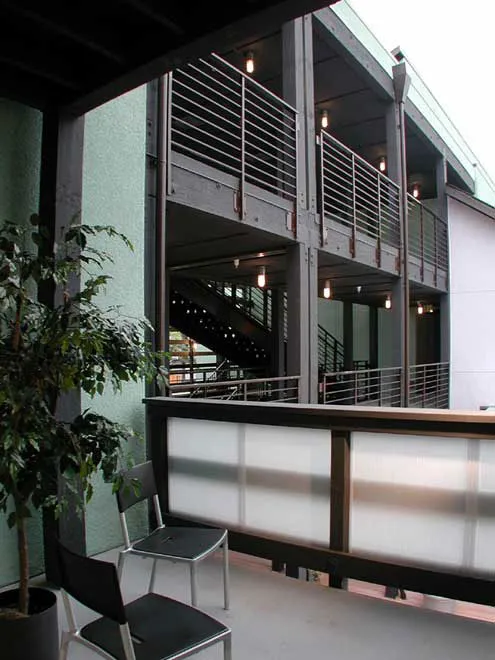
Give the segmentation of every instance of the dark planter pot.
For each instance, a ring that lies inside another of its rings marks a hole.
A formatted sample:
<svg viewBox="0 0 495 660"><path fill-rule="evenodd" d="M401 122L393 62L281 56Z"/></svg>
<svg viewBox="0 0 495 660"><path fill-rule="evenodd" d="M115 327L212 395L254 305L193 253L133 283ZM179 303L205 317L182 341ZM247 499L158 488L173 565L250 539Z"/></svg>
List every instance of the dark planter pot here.
<svg viewBox="0 0 495 660"><path fill-rule="evenodd" d="M1 648L0 655L3 660L57 660L59 651L59 639L56 595L47 589L37 588L30 588L30 616L17 619L7 619L0 617L0 640ZM0 593L0 609L11 606L16 604L18 599L18 589Z"/></svg>

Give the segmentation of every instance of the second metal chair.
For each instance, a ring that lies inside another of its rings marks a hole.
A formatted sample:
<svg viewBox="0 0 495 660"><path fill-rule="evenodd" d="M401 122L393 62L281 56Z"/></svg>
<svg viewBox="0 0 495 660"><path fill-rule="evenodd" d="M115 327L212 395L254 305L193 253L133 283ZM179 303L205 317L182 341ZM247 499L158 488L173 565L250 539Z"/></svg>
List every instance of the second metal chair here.
<svg viewBox="0 0 495 660"><path fill-rule="evenodd" d="M119 579L121 578L125 557L129 554L144 556L153 559L153 563L148 590L153 592L156 575L157 562L162 559L177 562L189 563L191 587L191 603L197 607L197 564L219 548L223 548L224 608L229 609L229 575L228 552L228 530L194 527L171 527L164 525L155 482L152 463L148 461L132 468L123 475L123 483L117 494L117 500L125 547L119 554L118 569ZM158 527L150 534L141 540L132 543L129 536L125 512L137 503L152 498Z"/></svg>

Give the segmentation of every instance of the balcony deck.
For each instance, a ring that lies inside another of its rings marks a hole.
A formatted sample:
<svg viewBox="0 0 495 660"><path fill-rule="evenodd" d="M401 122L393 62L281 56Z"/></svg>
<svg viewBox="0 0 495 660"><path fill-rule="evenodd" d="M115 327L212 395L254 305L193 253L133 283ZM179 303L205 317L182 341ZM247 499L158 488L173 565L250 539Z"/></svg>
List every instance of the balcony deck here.
<svg viewBox="0 0 495 660"><path fill-rule="evenodd" d="M266 561L231 553L231 611L225 612L222 607L221 559L216 557L202 562L199 572L199 605L208 612L227 623L233 630L233 660L295 660L308 655L315 659L333 657L343 660L420 660L465 660L492 659L495 642L495 626L488 621L476 620L426 608L432 604L445 608L446 603L455 608L455 601L419 596L405 602L421 606L409 607L399 601L395 602L337 590L272 573ZM189 582L186 567L161 561L156 584L156 591L181 599L187 599ZM124 571L123 591L126 601L135 598L146 589L150 566L149 560L133 557L128 559ZM89 660L95 656L75 643L69 654L70 660ZM491 617L492 608L464 605L465 611ZM209 649L198 656L207 660L221 657L221 648ZM79 606L76 611L81 623L90 620L91 614ZM105 560L116 561L116 550L101 555ZM61 626L65 626L65 618L60 607Z"/></svg>

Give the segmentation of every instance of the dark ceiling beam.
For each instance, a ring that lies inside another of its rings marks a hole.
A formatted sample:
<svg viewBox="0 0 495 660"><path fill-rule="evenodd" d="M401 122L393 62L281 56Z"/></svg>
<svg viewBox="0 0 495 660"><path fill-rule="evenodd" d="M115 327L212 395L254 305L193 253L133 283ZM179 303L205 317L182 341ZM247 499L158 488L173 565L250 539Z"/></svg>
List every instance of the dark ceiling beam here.
<svg viewBox="0 0 495 660"><path fill-rule="evenodd" d="M237 48L250 41L255 41L279 28L282 23L305 14L309 14L322 6L329 4L329 0L286 0L235 20L229 12L231 8L240 6L234 3L223 5L225 12L225 24L219 24L218 29L166 52L162 55L116 78L66 106L65 110L73 114L80 115L122 94L189 62L212 52L226 52ZM338 0L330 0L331 5Z"/></svg>
<svg viewBox="0 0 495 660"><path fill-rule="evenodd" d="M327 40L331 48L341 54L343 58L361 77L365 76L372 88L382 97L392 102L394 98L392 78L375 59L331 9L327 7L314 13L315 28L320 38ZM445 154L446 158L467 186L474 192L474 180L466 169L440 136L431 126L415 105L407 98L405 106L406 116L434 147L438 155Z"/></svg>
<svg viewBox="0 0 495 660"><path fill-rule="evenodd" d="M79 33L69 26L56 22L42 14L44 4L40 3L38 11L26 8L15 2L8 0L3 0L2 5L8 7L9 12L16 14L20 17L50 32L64 37L100 55L121 65L125 64L125 59L122 54L110 49L106 45L99 43L93 37Z"/></svg>
<svg viewBox="0 0 495 660"><path fill-rule="evenodd" d="M119 0L121 3L133 8L137 12L149 19L153 22L156 23L177 35L181 36L185 34L185 30L174 22L169 19L160 12L157 11L146 2L143 0ZM168 3L164 3L165 8Z"/></svg>
<svg viewBox="0 0 495 660"><path fill-rule="evenodd" d="M367 124L374 123L380 121L385 121L385 118L383 114L368 118L364 118L356 121L345 124L340 124L336 123L334 127L340 131L343 130L351 129L357 126L361 126Z"/></svg>
<svg viewBox="0 0 495 660"><path fill-rule="evenodd" d="M353 96L358 94L365 93L369 93L370 92L369 88L365 87L366 88L362 88L344 93L334 96L322 99L317 101L316 105L319 105L323 103L339 101Z"/></svg>
<svg viewBox="0 0 495 660"><path fill-rule="evenodd" d="M69 78L56 72L56 69L48 70L41 66L33 59L29 58L25 61L16 56L15 58L8 50L9 54L4 54L0 53L0 61L7 65L13 69L31 74L34 76L47 80L66 89L78 91L82 88L73 78Z"/></svg>

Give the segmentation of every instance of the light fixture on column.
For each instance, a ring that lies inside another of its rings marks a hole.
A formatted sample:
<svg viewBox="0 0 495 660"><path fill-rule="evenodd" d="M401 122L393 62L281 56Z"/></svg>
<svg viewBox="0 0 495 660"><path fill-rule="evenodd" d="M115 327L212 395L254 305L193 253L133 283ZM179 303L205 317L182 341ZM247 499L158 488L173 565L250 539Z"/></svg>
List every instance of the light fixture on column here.
<svg viewBox="0 0 495 660"><path fill-rule="evenodd" d="M263 288L265 287L266 283L266 270L265 266L261 266L259 269L258 273L257 280L258 287Z"/></svg>
<svg viewBox="0 0 495 660"><path fill-rule="evenodd" d="M323 110L321 116L321 126L324 130L325 129L329 126L329 114L327 110Z"/></svg>
<svg viewBox="0 0 495 660"><path fill-rule="evenodd" d="M383 155L380 159L379 164L379 169L382 173L386 172L387 166L386 158Z"/></svg>
<svg viewBox="0 0 495 660"><path fill-rule="evenodd" d="M245 58L245 69L248 74L252 74L254 72L255 66L254 55L252 51L250 51L246 53Z"/></svg>
<svg viewBox="0 0 495 660"><path fill-rule="evenodd" d="M412 190L412 194L415 199L418 199L420 196L420 187L418 183L414 184Z"/></svg>
<svg viewBox="0 0 495 660"><path fill-rule="evenodd" d="M418 302L417 307L417 314L419 315L423 315L424 311L424 307L422 303L420 302Z"/></svg>
<svg viewBox="0 0 495 660"><path fill-rule="evenodd" d="M331 297L331 284L329 279L328 279L326 280L325 281L323 291L323 295L325 299L330 299Z"/></svg>
<svg viewBox="0 0 495 660"><path fill-rule="evenodd" d="M390 295L388 295L385 301L385 309L390 310L392 306L392 303Z"/></svg>

